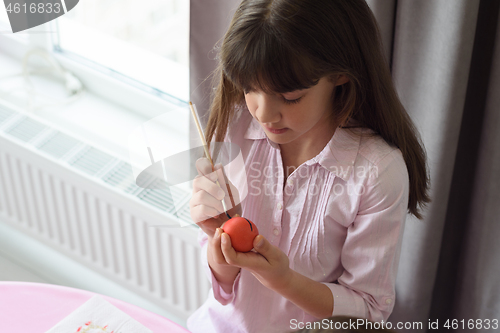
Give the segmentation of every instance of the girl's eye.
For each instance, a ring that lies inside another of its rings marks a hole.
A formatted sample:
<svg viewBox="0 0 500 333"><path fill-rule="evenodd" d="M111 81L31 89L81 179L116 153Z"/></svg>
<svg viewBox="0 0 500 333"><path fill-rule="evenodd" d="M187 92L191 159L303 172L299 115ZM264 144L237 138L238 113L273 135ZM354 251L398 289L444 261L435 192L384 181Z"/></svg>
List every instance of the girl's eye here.
<svg viewBox="0 0 500 333"><path fill-rule="evenodd" d="M283 98L283 99L286 105L287 104L294 104L298 103L301 99L303 97L296 98L298 99L290 100L289 100L284 97Z"/></svg>

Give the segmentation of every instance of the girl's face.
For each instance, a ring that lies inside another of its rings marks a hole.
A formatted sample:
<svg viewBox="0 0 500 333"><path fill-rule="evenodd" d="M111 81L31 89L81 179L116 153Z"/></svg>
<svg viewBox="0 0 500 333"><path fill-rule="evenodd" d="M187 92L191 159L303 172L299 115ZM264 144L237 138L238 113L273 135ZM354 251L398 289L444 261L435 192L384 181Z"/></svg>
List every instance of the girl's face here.
<svg viewBox="0 0 500 333"><path fill-rule="evenodd" d="M333 134L334 130L339 124L332 124L330 117L333 109L332 94L335 86L347 82L345 76L340 76L335 82L325 77L321 78L317 84L311 88L280 94L267 94L261 91L250 91L245 94L246 104L251 114L261 125L270 140L281 145L292 143L297 148L302 145L308 146L318 142L328 141Z"/></svg>

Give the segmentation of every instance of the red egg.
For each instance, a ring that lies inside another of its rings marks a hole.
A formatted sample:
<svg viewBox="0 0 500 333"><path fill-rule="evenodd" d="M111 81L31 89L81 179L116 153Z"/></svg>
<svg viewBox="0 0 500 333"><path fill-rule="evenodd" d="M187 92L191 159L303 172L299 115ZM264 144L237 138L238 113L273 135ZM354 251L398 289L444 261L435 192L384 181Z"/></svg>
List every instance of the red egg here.
<svg viewBox="0 0 500 333"><path fill-rule="evenodd" d="M240 217L233 217L224 224L222 228L231 238L231 243L234 249L239 252L249 252L253 247L253 241L255 237L259 234L258 230L255 224L247 219Z"/></svg>

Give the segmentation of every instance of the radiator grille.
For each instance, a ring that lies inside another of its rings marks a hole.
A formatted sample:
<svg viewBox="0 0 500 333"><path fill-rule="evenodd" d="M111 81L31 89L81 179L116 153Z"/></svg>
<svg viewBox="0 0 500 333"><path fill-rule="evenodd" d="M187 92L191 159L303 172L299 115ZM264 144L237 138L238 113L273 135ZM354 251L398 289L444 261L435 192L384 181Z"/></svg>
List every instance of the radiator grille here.
<svg viewBox="0 0 500 333"><path fill-rule="evenodd" d="M37 144L37 148L41 151L57 159L61 159L72 150L76 148L80 144L79 141L70 136L69 136L57 131L55 131L52 135L38 145Z"/></svg>
<svg viewBox="0 0 500 333"><path fill-rule="evenodd" d="M180 228L175 219L175 208L169 191L175 191L176 198L185 197L184 204L177 217L190 223L188 200L190 194L178 188L163 190L142 189L135 185L131 165L97 148L80 141L64 132L18 111L0 107L0 216L14 226L89 267L99 272L165 308L184 319L202 304L208 292L209 284L201 268L199 249L196 239L196 227ZM154 225L169 225L171 228L158 228Z"/></svg>
<svg viewBox="0 0 500 333"><path fill-rule="evenodd" d="M28 117L26 117L17 124L13 126L7 130L5 132L20 140L24 142L28 142L30 141L48 127Z"/></svg>
<svg viewBox="0 0 500 333"><path fill-rule="evenodd" d="M100 170L103 170L104 168L112 163L118 160L114 158L96 148L88 146L85 146L77 155L71 158L68 162L70 165L92 176L96 176Z"/></svg>

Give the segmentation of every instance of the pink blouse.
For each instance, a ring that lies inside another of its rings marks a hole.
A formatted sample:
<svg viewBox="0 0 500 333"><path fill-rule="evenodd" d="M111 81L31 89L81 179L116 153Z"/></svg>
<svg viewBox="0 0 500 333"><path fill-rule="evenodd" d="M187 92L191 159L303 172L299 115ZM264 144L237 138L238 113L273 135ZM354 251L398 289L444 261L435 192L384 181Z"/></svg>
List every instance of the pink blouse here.
<svg viewBox="0 0 500 333"><path fill-rule="evenodd" d="M318 155L299 166L288 178L284 187L284 174L279 145L269 140L261 127L245 109L238 112L225 138L241 147L247 177L248 193L242 203L242 215L254 222L263 236L289 256L291 269L329 287L334 299L333 315L348 315L376 321L387 320L393 309L395 298L395 285L409 194L409 178L405 162L399 149L389 145L379 136L370 138L351 134L348 129L337 128L330 141ZM193 332L289 332L295 326L291 324L318 320L282 296L266 288L249 272L242 269L236 278L231 294L224 293L207 264L207 236L200 230L199 241L202 247L202 260L212 286L207 301L188 318L188 328Z"/></svg>

